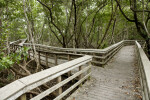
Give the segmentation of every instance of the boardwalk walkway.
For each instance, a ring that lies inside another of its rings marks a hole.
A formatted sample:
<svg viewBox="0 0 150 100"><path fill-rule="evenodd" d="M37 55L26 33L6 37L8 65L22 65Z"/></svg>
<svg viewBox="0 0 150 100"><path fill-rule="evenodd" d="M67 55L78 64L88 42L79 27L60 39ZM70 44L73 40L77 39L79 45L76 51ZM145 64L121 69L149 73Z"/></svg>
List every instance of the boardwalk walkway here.
<svg viewBox="0 0 150 100"><path fill-rule="evenodd" d="M92 77L90 82L86 82L82 87L78 89L78 91L73 94L69 99L74 100L141 100L139 90L140 92L140 87L138 75L138 68L136 62L135 51L135 47L133 46L125 46L114 56L112 60L108 62L108 63L104 68L98 67L93 67L92 72Z"/></svg>

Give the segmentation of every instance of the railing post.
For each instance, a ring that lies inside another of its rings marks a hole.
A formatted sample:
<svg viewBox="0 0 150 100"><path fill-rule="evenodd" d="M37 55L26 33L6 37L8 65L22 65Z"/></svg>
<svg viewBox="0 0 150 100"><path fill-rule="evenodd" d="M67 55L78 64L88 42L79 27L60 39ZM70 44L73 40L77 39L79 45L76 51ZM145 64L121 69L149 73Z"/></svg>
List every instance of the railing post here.
<svg viewBox="0 0 150 100"><path fill-rule="evenodd" d="M72 60L71 59L70 55L68 53L68 61ZM71 76L71 71L68 72L68 77Z"/></svg>
<svg viewBox="0 0 150 100"><path fill-rule="evenodd" d="M58 94L59 96L62 92L62 88L61 86L58 90ZM61 76L59 76L57 80L57 81L59 84L62 80Z"/></svg>
<svg viewBox="0 0 150 100"><path fill-rule="evenodd" d="M39 60L39 64L41 64L40 57L40 51L38 52Z"/></svg>
<svg viewBox="0 0 150 100"><path fill-rule="evenodd" d="M71 59L70 55L68 53L68 61L72 60Z"/></svg>
<svg viewBox="0 0 150 100"><path fill-rule="evenodd" d="M62 88L61 86L58 90L58 94L59 96L62 92ZM62 79L60 75L57 79L57 82L60 83ZM59 64L57 62L57 54L55 54L55 65Z"/></svg>
<svg viewBox="0 0 150 100"><path fill-rule="evenodd" d="M40 50L40 46L38 46L39 48L39 52Z"/></svg>
<svg viewBox="0 0 150 100"><path fill-rule="evenodd" d="M108 55L106 58L102 58L101 62L102 60L102 64L101 67L104 67L105 62L108 58ZM105 57L107 53L103 54L102 53L102 57ZM90 65L90 64L89 63L89 65Z"/></svg>
<svg viewBox="0 0 150 100"><path fill-rule="evenodd" d="M46 51L45 56L46 60L45 58L46 61L46 65L48 68L48 56Z"/></svg>
<svg viewBox="0 0 150 100"><path fill-rule="evenodd" d="M27 100L26 95L27 94L23 94L23 95L19 97L19 100Z"/></svg>
<svg viewBox="0 0 150 100"><path fill-rule="evenodd" d="M79 71L81 71L83 69L82 66L79 66ZM79 80L82 79L82 74L79 75ZM82 83L79 85L82 86Z"/></svg>
<svg viewBox="0 0 150 100"><path fill-rule="evenodd" d="M57 65L57 54L55 54L55 65Z"/></svg>

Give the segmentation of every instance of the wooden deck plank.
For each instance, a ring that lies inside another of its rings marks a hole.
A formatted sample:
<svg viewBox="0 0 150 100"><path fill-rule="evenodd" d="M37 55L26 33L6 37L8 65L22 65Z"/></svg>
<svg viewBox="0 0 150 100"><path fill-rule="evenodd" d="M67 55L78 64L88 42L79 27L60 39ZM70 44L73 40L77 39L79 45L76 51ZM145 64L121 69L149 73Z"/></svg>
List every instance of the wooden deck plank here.
<svg viewBox="0 0 150 100"><path fill-rule="evenodd" d="M135 85L135 81L137 82L141 81L137 77L139 76L138 72L138 68L136 64L135 51L135 47L133 46L124 46L113 58L113 59L109 61L107 65L106 64L104 68L98 67L93 67L92 70L92 76L91 81L86 82L86 83L68 98L68 100L141 100L141 98L138 98L141 96L140 89L137 89L139 91L135 91L136 89L136 88L140 88L140 84L139 83Z"/></svg>

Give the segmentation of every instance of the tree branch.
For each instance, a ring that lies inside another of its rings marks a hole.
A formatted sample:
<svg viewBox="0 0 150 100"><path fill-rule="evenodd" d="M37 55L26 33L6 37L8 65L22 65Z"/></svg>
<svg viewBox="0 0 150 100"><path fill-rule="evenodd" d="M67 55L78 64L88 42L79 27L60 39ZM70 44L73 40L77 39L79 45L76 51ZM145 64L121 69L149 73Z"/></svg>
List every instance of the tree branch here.
<svg viewBox="0 0 150 100"><path fill-rule="evenodd" d="M56 29L58 30L62 37L64 37L64 36L61 30L53 21L53 17L51 9L53 9L47 6L47 5L43 3L39 0L37 0L38 2L49 10L50 14L51 22Z"/></svg>
<svg viewBox="0 0 150 100"><path fill-rule="evenodd" d="M115 0L117 4L119 7L119 9L124 17L129 21L131 22L135 22L135 20L133 20L129 19L123 11L119 2L117 1L119 0Z"/></svg>
<svg viewBox="0 0 150 100"><path fill-rule="evenodd" d="M63 44L61 40L60 40L55 31L51 28L50 23L48 25L50 29L55 36L59 42L59 44L60 42L62 46ZM49 21L49 18L48 19Z"/></svg>

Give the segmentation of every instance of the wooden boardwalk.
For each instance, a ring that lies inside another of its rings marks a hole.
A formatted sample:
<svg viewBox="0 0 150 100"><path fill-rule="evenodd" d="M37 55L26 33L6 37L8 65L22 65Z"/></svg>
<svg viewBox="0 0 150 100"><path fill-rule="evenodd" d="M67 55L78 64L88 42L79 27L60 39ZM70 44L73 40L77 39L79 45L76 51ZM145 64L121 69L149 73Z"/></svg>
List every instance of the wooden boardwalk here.
<svg viewBox="0 0 150 100"><path fill-rule="evenodd" d="M40 100L38 99L46 100L44 99L53 100L51 99L58 100L73 100L150 100L150 72L149 74L150 68L150 62L140 44L136 41L127 40L123 40L102 50L96 49L79 49L63 48L55 47L51 48L51 46L45 46L38 44L36 46L38 53L38 59L41 64L45 65L46 69L39 72L17 80L5 86L0 89L0 100L14 100L18 98L22 100ZM57 79L56 84L43 91L39 94L33 97L29 97L27 92L52 81ZM58 89L58 95L55 99L47 96L52 93ZM12 50L20 50L20 45L11 44ZM71 81L76 83L70 85L68 88L64 89L65 85ZM95 65L99 64L105 68L95 66L91 66L91 62ZM32 48L29 52L29 58L32 58ZM84 81L89 79L91 77L91 81ZM32 46L29 44L24 44L27 46ZM64 73L67 77L63 78ZM75 55L73 51L77 51ZM53 48L55 50L52 52ZM5 91L9 89L10 91Z"/></svg>
<svg viewBox="0 0 150 100"><path fill-rule="evenodd" d="M107 65L106 64L104 68L98 67L93 67L92 70L92 74L91 81L86 82L85 84L74 93L72 95L68 100L141 100L140 85L140 81L139 77L137 64L135 52L135 47L133 46L124 46L113 58L113 59L109 61Z"/></svg>

